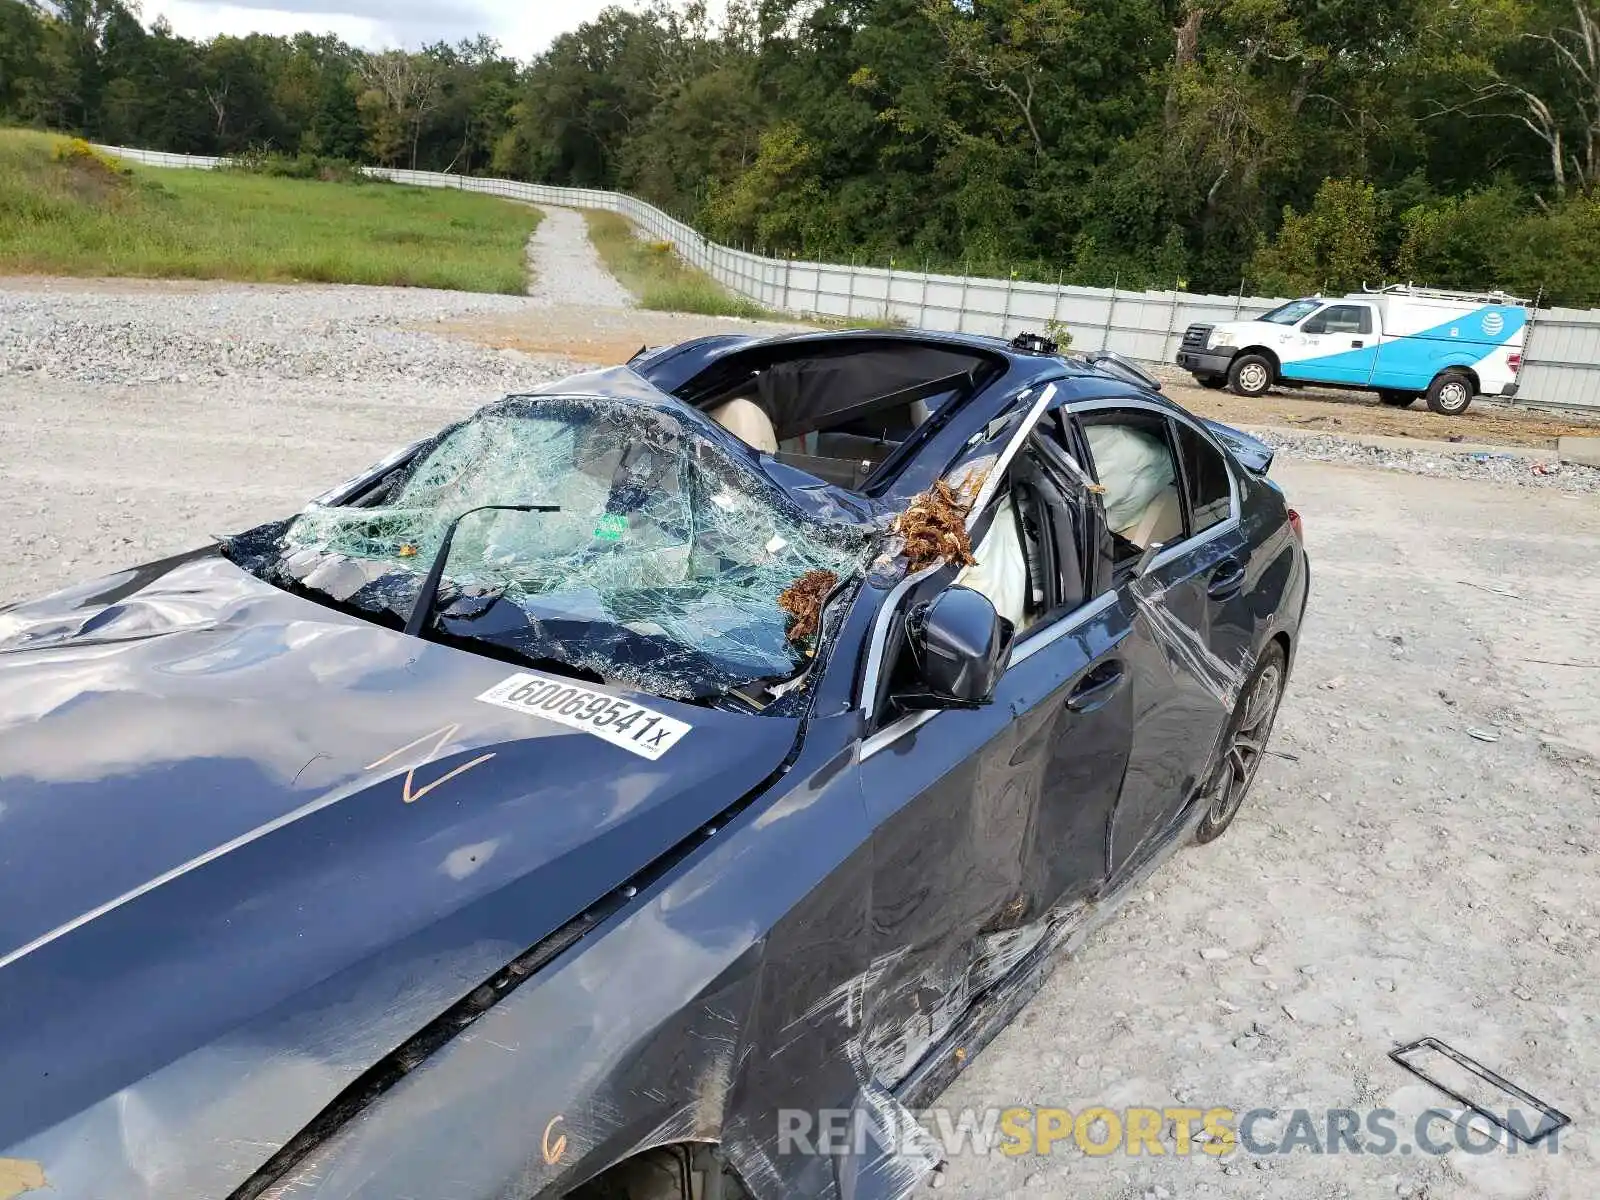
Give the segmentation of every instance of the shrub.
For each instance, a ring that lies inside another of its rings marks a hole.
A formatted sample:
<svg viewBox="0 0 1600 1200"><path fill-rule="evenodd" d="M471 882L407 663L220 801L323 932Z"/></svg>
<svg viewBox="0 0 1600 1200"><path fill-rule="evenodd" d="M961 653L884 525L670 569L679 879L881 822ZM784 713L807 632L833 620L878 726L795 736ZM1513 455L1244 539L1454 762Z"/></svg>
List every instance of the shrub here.
<svg viewBox="0 0 1600 1200"><path fill-rule="evenodd" d="M358 164L342 158L303 153L290 155L264 147L252 147L231 157L228 162L229 169L265 176L346 183L362 183L377 182L375 177L367 175Z"/></svg>
<svg viewBox="0 0 1600 1200"><path fill-rule="evenodd" d="M1308 210L1304 215L1286 207L1283 224L1274 240L1261 246L1252 261L1251 272L1259 287L1269 294L1293 295L1316 291L1342 292L1381 280L1383 272L1379 251L1380 231L1386 215L1373 186L1358 180L1325 179Z"/></svg>
<svg viewBox="0 0 1600 1200"><path fill-rule="evenodd" d="M59 139L52 148L51 159L59 163L102 170L112 175L127 176L132 172L119 161L104 154L80 137Z"/></svg>

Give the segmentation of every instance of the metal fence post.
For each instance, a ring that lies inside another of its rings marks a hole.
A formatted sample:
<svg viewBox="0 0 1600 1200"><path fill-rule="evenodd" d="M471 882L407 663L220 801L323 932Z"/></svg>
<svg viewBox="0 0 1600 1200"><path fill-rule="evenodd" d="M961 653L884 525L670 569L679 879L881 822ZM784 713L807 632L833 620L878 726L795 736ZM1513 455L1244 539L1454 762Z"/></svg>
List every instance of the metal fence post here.
<svg viewBox="0 0 1600 1200"><path fill-rule="evenodd" d="M793 262L792 257L785 257L784 268L782 311L789 311L790 290Z"/></svg>
<svg viewBox="0 0 1600 1200"><path fill-rule="evenodd" d="M927 259L925 258L919 307L919 327L926 328L927 324L927 298L929 282L929 264Z"/></svg>
<svg viewBox="0 0 1600 1200"><path fill-rule="evenodd" d="M1237 319L1242 307L1242 297L1245 286L1245 281L1242 276L1238 292L1236 298L1236 302L1233 317Z"/></svg>
<svg viewBox="0 0 1600 1200"><path fill-rule="evenodd" d="M1543 290L1542 284L1536 293L1525 330L1521 368L1518 373L1518 379L1531 366L1535 363L1535 348L1534 335L1538 317L1539 305L1542 300ZM1510 399L1511 406L1516 406L1521 391L1520 386Z"/></svg>
<svg viewBox="0 0 1600 1200"><path fill-rule="evenodd" d="M853 305L855 294L856 271L855 266L855 257L852 253L850 261L848 279L847 305L845 319L853 319L854 315Z"/></svg>
<svg viewBox="0 0 1600 1200"><path fill-rule="evenodd" d="M958 332L965 332L964 326L967 309L967 299L970 280L970 262L963 264L962 286L958 309Z"/></svg>
<svg viewBox="0 0 1600 1200"><path fill-rule="evenodd" d="M1016 271L1014 267L1008 273L1007 285L1002 318L1002 327L1000 333L1001 338L1006 337L1009 333Z"/></svg>
<svg viewBox="0 0 1600 1200"><path fill-rule="evenodd" d="M1109 301L1101 350L1109 350L1109 339L1112 331L1115 306L1117 295L1118 286L1120 282L1120 271L1114 277L1114 282Z"/></svg>
<svg viewBox="0 0 1600 1200"><path fill-rule="evenodd" d="M1178 307L1178 292L1175 286L1171 294L1171 303L1165 336L1163 340L1161 351L1161 360L1166 363L1171 357L1171 341L1174 331L1175 320Z"/></svg>

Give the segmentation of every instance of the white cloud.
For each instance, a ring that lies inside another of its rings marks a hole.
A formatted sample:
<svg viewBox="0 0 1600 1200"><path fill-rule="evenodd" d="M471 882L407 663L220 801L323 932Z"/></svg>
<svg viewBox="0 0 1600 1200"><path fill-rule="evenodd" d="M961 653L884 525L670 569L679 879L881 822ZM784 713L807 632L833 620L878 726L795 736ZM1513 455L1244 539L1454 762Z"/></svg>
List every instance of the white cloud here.
<svg viewBox="0 0 1600 1200"><path fill-rule="evenodd" d="M499 40L505 53L525 61L543 51L558 35L588 21L615 0L343 0L239 0L235 3L218 3L211 0L144 0L141 9L146 24L164 15L179 35L202 40L221 34L242 35L254 32L282 35L303 31L335 35L353 44L373 49L401 46L413 48L439 39L452 42L484 32Z"/></svg>

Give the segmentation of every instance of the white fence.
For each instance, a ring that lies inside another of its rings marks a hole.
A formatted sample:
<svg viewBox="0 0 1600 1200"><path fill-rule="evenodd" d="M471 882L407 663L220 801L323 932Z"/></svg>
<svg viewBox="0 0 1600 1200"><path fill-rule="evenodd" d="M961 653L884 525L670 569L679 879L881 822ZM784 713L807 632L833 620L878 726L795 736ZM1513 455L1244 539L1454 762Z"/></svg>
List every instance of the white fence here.
<svg viewBox="0 0 1600 1200"><path fill-rule="evenodd" d="M1577 408L1600 408L1600 311L1557 308L1536 311L1527 339L1524 364L1519 376L1519 397L1546 405Z"/></svg>
<svg viewBox="0 0 1600 1200"><path fill-rule="evenodd" d="M654 239L670 242L679 255L728 289L776 311L798 315L903 322L911 327L1010 336L1056 323L1071 332L1075 350L1108 349L1145 362L1171 363L1187 325L1253 316L1285 302L1280 298L1191 294L1177 291L1124 291L769 258L710 242L691 227L648 204L623 193L401 169L365 168L369 174L412 185L474 191L531 203L619 212ZM1519 400L1577 408L1600 408L1600 311L1539 310L1530 332L1519 389ZM225 160L101 145L100 150L144 165L210 169Z"/></svg>
<svg viewBox="0 0 1600 1200"><path fill-rule="evenodd" d="M1143 361L1171 361L1187 324L1259 314L1284 301L1271 298L1193 295L1175 291L1139 291L1055 286L1025 281L974 278L860 266L833 265L765 257L710 242L691 227L644 202L621 193L424 172L369 168L369 172L401 183L477 191L522 201L620 212L651 238L670 242L680 256L730 290L775 311L798 315L900 321L917 328L1012 336L1025 330L1040 331L1052 321L1072 332L1076 349L1107 348Z"/></svg>

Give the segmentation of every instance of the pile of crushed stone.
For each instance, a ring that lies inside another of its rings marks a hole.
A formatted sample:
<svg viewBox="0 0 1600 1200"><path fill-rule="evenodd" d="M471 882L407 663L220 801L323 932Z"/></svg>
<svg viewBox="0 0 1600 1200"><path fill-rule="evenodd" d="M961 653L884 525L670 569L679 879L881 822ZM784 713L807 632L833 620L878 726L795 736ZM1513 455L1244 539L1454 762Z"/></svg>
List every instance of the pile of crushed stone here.
<svg viewBox="0 0 1600 1200"><path fill-rule="evenodd" d="M1512 486L1554 489L1558 491L1592 493L1600 490L1600 471L1579 465L1559 462L1553 454L1544 460L1505 451L1476 451L1453 453L1433 447L1416 449L1376 446L1325 434L1299 436L1259 430L1251 434L1284 456L1404 472L1434 477L1456 478Z"/></svg>

